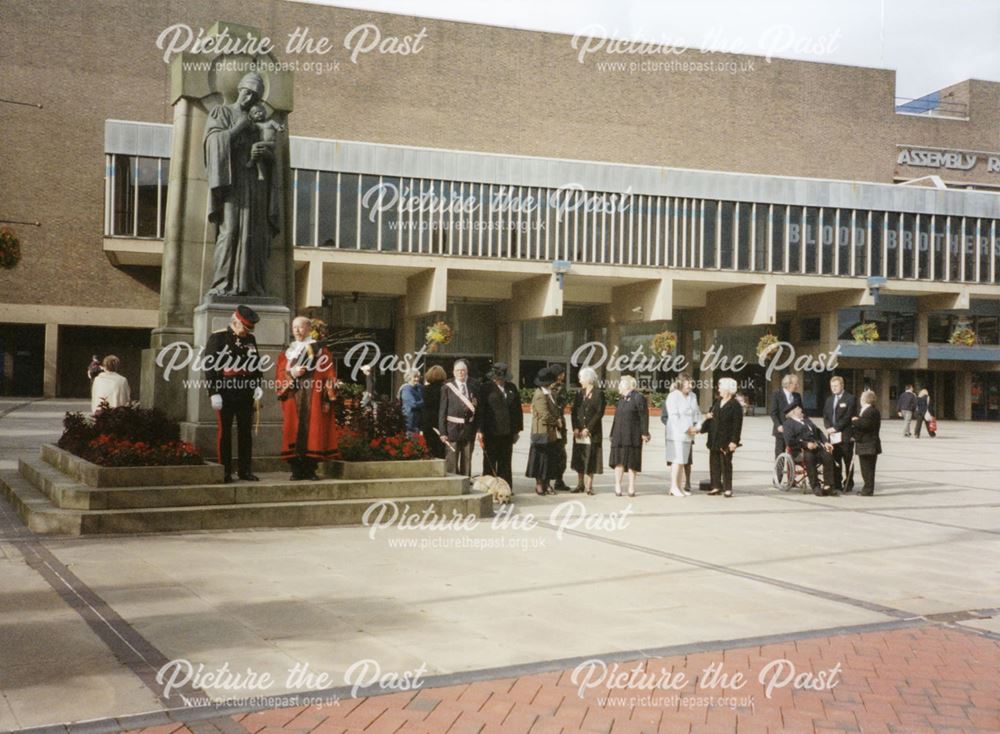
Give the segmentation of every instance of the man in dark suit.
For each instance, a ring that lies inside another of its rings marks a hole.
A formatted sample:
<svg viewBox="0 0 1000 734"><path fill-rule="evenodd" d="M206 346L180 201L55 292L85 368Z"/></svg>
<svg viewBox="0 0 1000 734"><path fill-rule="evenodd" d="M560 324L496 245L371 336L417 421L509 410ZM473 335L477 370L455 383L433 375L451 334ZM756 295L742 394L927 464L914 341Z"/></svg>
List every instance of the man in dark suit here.
<svg viewBox="0 0 1000 734"><path fill-rule="evenodd" d="M471 461L476 433L476 416L478 399L476 393L468 378L468 364L462 359L455 361L453 369L453 379L446 382L441 391L441 395L438 426L442 440L448 449L445 459L447 472L453 474L464 474L471 477Z"/></svg>
<svg viewBox="0 0 1000 734"><path fill-rule="evenodd" d="M783 434L783 425L787 411L792 405L803 405L802 397L798 391L798 377L793 374L786 374L782 380L782 388L772 394L770 414L773 425L772 434L775 438L775 458L785 451L785 438Z"/></svg>
<svg viewBox="0 0 1000 734"><path fill-rule="evenodd" d="M852 429L852 420L857 414L857 405L855 397L845 391L843 377L835 376L830 380L831 394L824 406L824 425L828 439L833 447L833 456L835 468L834 489L848 493L853 492L854 475L852 463L853 456Z"/></svg>
<svg viewBox="0 0 1000 734"><path fill-rule="evenodd" d="M217 441L218 462L224 466L224 483L232 482L232 421L236 418L238 449L237 474L241 480L259 481L252 471L252 418L254 403L259 402L263 395L262 384L263 374L256 342L252 332L260 317L247 306L239 305L231 318L229 328L211 334L205 347L206 363L205 377L212 406L218 416Z"/></svg>
<svg viewBox="0 0 1000 734"><path fill-rule="evenodd" d="M835 493L830 485L830 480L834 473L832 449L823 431L806 417L801 405L792 405L787 410L787 416L783 426L783 435L788 447L794 453L801 453L813 491L816 496L831 495ZM823 464L824 484L820 485L817 474L817 462Z"/></svg>
<svg viewBox="0 0 1000 734"><path fill-rule="evenodd" d="M506 363L496 362L489 373L490 380L483 385L479 397L479 408L477 412L477 438L483 450L482 475L495 475L505 480L512 488L512 449L523 427L523 416L519 393L515 385L509 381Z"/></svg>

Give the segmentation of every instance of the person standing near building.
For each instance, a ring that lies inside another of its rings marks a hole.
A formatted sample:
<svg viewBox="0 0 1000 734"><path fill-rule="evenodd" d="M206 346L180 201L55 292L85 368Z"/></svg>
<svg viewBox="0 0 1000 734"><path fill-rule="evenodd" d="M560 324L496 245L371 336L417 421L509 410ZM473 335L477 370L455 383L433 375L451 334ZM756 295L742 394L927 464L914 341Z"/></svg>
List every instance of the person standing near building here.
<svg viewBox="0 0 1000 734"><path fill-rule="evenodd" d="M723 495L728 498L733 496L732 480L733 468L732 462L735 451L741 444L741 436L744 413L743 407L735 397L738 385L734 378L720 378L718 385L719 399L714 403L701 426L701 431L707 433L707 447L709 451L710 477L710 488L709 495Z"/></svg>
<svg viewBox="0 0 1000 734"><path fill-rule="evenodd" d="M535 493L540 496L555 493L548 483L556 477L558 457L557 453L560 448L559 435L562 425L562 417L551 389L556 381L549 368L543 368L536 376L534 382L536 389L532 398L530 446L525 476L535 479Z"/></svg>
<svg viewBox="0 0 1000 734"><path fill-rule="evenodd" d="M101 362L96 354L94 354L87 370L88 382L89 380L92 384L94 380L103 370Z"/></svg>
<svg viewBox="0 0 1000 734"><path fill-rule="evenodd" d="M846 493L853 492L854 477L852 461L853 457L853 444L851 437L853 428L852 421L857 414L857 402L853 396L845 390L843 377L835 376L830 379L831 394L826 401L824 408L824 425L828 439L833 447L832 453L835 467L834 489Z"/></svg>
<svg viewBox="0 0 1000 734"><path fill-rule="evenodd" d="M578 475L577 487L571 491L575 493L585 492L589 495L593 495L593 475L602 473L602 423L606 404L603 392L599 387L597 373L590 367L580 368L578 377L581 389L575 393L571 414L574 440L573 442L571 467Z"/></svg>
<svg viewBox="0 0 1000 734"><path fill-rule="evenodd" d="M882 452L880 437L881 415L875 406L876 396L872 390L867 390L861 394L861 405L858 416L853 418L853 434L855 445L855 453L858 457L864 485L860 494L866 496L872 496L875 488L875 474L877 458Z"/></svg>
<svg viewBox="0 0 1000 734"><path fill-rule="evenodd" d="M421 415L420 428L431 456L438 459L445 459L448 450L441 440L441 435L438 425L440 409L442 387L448 377L444 369L439 364L429 367L425 375L425 383L423 393L424 406Z"/></svg>
<svg viewBox="0 0 1000 734"><path fill-rule="evenodd" d="M823 431L806 417L801 404L792 404L787 410L783 433L787 446L793 453L800 452L814 495L819 496L834 494L831 482L834 472L832 447ZM818 482L817 463L821 463L823 467L823 485Z"/></svg>
<svg viewBox="0 0 1000 734"><path fill-rule="evenodd" d="M684 496L692 494L689 490L682 489L680 485L680 477L692 458L693 438L701 429L702 416L695 396L692 391L694 383L689 375L681 374L676 380L664 403L661 418L665 424L666 444L666 459L671 471L671 479L670 494L674 496Z"/></svg>
<svg viewBox="0 0 1000 734"><path fill-rule="evenodd" d="M282 457L290 464L292 481L318 479L316 471L319 462L328 458L334 446L336 432L331 403L335 397L336 374L333 358L326 348L317 346L311 335L312 323L308 318L301 316L292 321L293 342L278 357L276 372L277 395L283 414Z"/></svg>
<svg viewBox="0 0 1000 734"><path fill-rule="evenodd" d="M513 488L512 469L512 456L513 446L523 428L523 414L520 401L520 395L515 385L509 381L508 369L506 363L498 362L491 367L488 380L481 389L477 414L477 438L483 451L482 474L498 476L506 481L509 487Z"/></svg>
<svg viewBox="0 0 1000 734"><path fill-rule="evenodd" d="M566 370L562 364L552 364L548 368L555 380L551 388L561 417L562 425L560 429L560 445L555 457L557 474L554 485L555 491L570 491L563 478L567 467L567 453L568 433L566 413L566 408L570 402L570 398L566 384Z"/></svg>
<svg viewBox="0 0 1000 734"><path fill-rule="evenodd" d="M476 429L477 398L475 391L469 383L467 362L460 359L455 362L453 369L453 379L446 382L442 388L439 412L439 428L442 440L449 449L446 456L446 472L454 474L462 474L471 477L471 460L474 448Z"/></svg>
<svg viewBox="0 0 1000 734"><path fill-rule="evenodd" d="M102 370L93 378L91 402L92 413L96 414L104 408L114 408L130 404L131 399L130 388L127 379L117 371L120 369L120 359L114 355L107 355L101 365Z"/></svg>
<svg viewBox="0 0 1000 734"><path fill-rule="evenodd" d="M798 377L793 374L786 374L782 379L781 388L772 395L770 414L773 425L772 434L775 438L775 444L774 457L776 458L785 451L786 443L786 438L783 434L785 417L791 405L803 405L802 397L798 391Z"/></svg>
<svg viewBox="0 0 1000 734"><path fill-rule="evenodd" d="M921 435L922 426L926 423L928 427L927 432L929 436L933 438L936 434L931 429L930 421L934 418L930 410L931 402L928 389L921 389L917 395L915 416L916 424L914 434L915 438L919 439Z"/></svg>
<svg viewBox="0 0 1000 734"><path fill-rule="evenodd" d="M628 496L635 497L635 477L642 470L642 448L650 439L648 420L648 405L644 396L636 389L637 382L634 376L624 375L620 378L618 388L620 396L617 404L610 434L610 456L609 463L615 473L615 495L622 496L622 482L625 472L628 472L629 485Z"/></svg>
<svg viewBox="0 0 1000 734"><path fill-rule="evenodd" d="M260 481L252 472L252 419L254 406L263 396L262 382L263 376L256 340L252 332L260 317L252 309L240 304L232 315L228 328L211 334L205 347L206 363L205 376L213 410L217 413L218 424L217 435L218 459L224 468L224 483L232 482L232 421L236 419L238 448L237 473L241 480Z"/></svg>
<svg viewBox="0 0 1000 734"><path fill-rule="evenodd" d="M420 372L416 369L409 369L404 376L404 383L400 389L399 393L406 432L411 435L418 433L421 425L424 406L424 392Z"/></svg>
<svg viewBox="0 0 1000 734"><path fill-rule="evenodd" d="M914 412L917 410L917 399L914 393L912 384L907 384L904 391L900 396L897 402L897 410L898 416L902 418L904 422L903 437L911 437L911 424Z"/></svg>

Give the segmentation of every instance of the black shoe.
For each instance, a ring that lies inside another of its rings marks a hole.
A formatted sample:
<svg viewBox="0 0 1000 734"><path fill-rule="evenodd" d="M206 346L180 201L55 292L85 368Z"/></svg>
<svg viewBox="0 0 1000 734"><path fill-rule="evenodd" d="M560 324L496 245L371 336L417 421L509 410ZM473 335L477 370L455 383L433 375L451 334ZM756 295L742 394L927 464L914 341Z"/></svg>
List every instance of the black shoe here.
<svg viewBox="0 0 1000 734"><path fill-rule="evenodd" d="M557 482L554 487L554 491L570 491L570 488L565 483L561 482Z"/></svg>
<svg viewBox="0 0 1000 734"><path fill-rule="evenodd" d="M585 491L583 486L578 486L573 489L569 491L574 494L578 493L582 493Z"/></svg>
<svg viewBox="0 0 1000 734"><path fill-rule="evenodd" d="M251 473L239 473L238 476L240 480L249 481L260 481L259 477Z"/></svg>
<svg viewBox="0 0 1000 734"><path fill-rule="evenodd" d="M233 483L233 478L231 474L225 474L223 479L223 483Z"/></svg>
<svg viewBox="0 0 1000 734"><path fill-rule="evenodd" d="M866 490L862 490L860 493L861 496L873 496L873 491Z"/></svg>
<svg viewBox="0 0 1000 734"><path fill-rule="evenodd" d="M824 496L824 493L822 489L817 489L813 490L813 495L820 497Z"/></svg>
<svg viewBox="0 0 1000 734"><path fill-rule="evenodd" d="M318 475L314 472L303 476L300 478L305 481L319 481Z"/></svg>

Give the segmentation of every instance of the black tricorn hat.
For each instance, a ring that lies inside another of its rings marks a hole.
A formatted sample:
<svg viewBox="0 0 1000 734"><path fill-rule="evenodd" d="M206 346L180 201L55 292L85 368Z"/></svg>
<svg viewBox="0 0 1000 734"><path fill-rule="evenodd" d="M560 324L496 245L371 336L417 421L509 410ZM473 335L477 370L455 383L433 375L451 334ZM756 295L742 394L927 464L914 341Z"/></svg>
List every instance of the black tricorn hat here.
<svg viewBox="0 0 1000 734"><path fill-rule="evenodd" d="M261 318L259 316L254 310L247 306L243 305L238 305L234 313L234 317L244 325L248 330L252 331Z"/></svg>
<svg viewBox="0 0 1000 734"><path fill-rule="evenodd" d="M785 409L784 413L787 417L794 409L803 407L798 401L794 401Z"/></svg>
<svg viewBox="0 0 1000 734"><path fill-rule="evenodd" d="M539 387L546 387L554 383L555 379L551 371L547 368L544 368L539 371L534 380L534 384Z"/></svg>

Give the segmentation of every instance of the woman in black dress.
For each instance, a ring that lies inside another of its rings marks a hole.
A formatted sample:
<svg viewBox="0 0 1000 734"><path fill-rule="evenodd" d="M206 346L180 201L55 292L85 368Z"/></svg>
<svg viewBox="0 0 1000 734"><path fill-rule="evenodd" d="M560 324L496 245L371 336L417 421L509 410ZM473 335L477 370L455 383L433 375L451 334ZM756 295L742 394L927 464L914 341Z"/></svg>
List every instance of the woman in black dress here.
<svg viewBox="0 0 1000 734"><path fill-rule="evenodd" d="M734 452L741 444L741 436L743 417L743 407L736 398L737 384L733 378L721 378L718 387L719 399L713 404L707 418L703 423L701 430L708 434L707 444L710 454L710 495L722 494L726 497L732 497L732 460Z"/></svg>
<svg viewBox="0 0 1000 734"><path fill-rule="evenodd" d="M646 399L636 388L637 384L635 377L625 375L620 378L618 389L621 396L618 401L611 429L610 465L615 469L615 495L622 496L621 482L625 472L629 474L629 485L628 496L635 497L635 476L642 470L642 445L650 440L648 406Z"/></svg>
<svg viewBox="0 0 1000 734"><path fill-rule="evenodd" d="M436 424L438 417L442 387L448 375L441 366L435 365L428 369L425 376L426 383L423 393L423 408L420 419L420 428L431 456L441 459L445 458L447 449L441 441Z"/></svg>
<svg viewBox="0 0 1000 734"><path fill-rule="evenodd" d="M593 496L593 475L602 473L602 421L606 405L603 393L599 388L597 374L592 368L586 367L580 370L578 378L582 388L575 395L572 409L573 445L571 468L578 473L578 483L573 493L585 492Z"/></svg>
<svg viewBox="0 0 1000 734"><path fill-rule="evenodd" d="M558 459L557 451L562 451L561 433L564 423L554 395L550 389L556 379L548 368L543 368L535 378L536 389L532 401L532 413L529 455L525 475L534 479L536 484L536 495L556 494L549 486L549 482L559 477L562 466Z"/></svg>
<svg viewBox="0 0 1000 734"><path fill-rule="evenodd" d="M876 396L872 390L865 390L861 396L861 405L858 416L852 418L854 447L854 452L859 461L864 484L860 494L864 496L872 496L874 492L875 470L878 455L882 453L880 438L881 414L875 406Z"/></svg>

